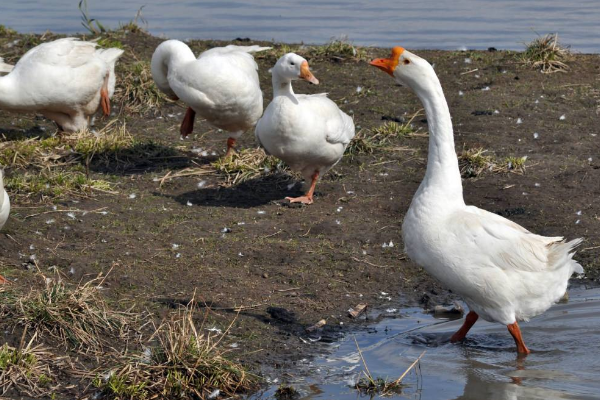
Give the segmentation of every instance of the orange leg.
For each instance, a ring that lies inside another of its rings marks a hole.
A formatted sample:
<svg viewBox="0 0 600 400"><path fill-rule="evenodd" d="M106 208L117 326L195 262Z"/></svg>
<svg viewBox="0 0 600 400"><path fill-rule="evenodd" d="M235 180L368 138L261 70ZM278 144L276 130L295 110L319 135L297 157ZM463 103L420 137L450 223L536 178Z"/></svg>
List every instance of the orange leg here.
<svg viewBox="0 0 600 400"><path fill-rule="evenodd" d="M451 343L455 343L464 339L471 328L479 318L478 314L472 311L470 311L467 315L463 324L461 327L450 339Z"/></svg>
<svg viewBox="0 0 600 400"><path fill-rule="evenodd" d="M180 133L183 138L187 137L193 130L195 115L196 114L194 110L190 107L187 110L181 125L180 129Z"/></svg>
<svg viewBox="0 0 600 400"><path fill-rule="evenodd" d="M227 151L225 155L226 158L232 156L235 151L234 146L236 142L236 139L231 137L227 139Z"/></svg>
<svg viewBox="0 0 600 400"><path fill-rule="evenodd" d="M6 284L10 283L9 281L5 279L1 274L0 277L0 284Z"/></svg>
<svg viewBox="0 0 600 400"><path fill-rule="evenodd" d="M105 77L103 85L100 92L101 98L101 104L104 116L109 116L110 114L110 102L108 94L108 80L109 76L108 73Z"/></svg>
<svg viewBox="0 0 600 400"><path fill-rule="evenodd" d="M311 176L312 180L310 188L307 193L303 196L297 197L296 198L290 197L286 197L286 199L290 201L292 203L299 202L305 204L312 204L313 202L313 196L316 184L319 176L319 172L315 170L315 173Z"/></svg>
<svg viewBox="0 0 600 400"><path fill-rule="evenodd" d="M515 322L512 324L507 325L508 330L512 336L517 346L517 352L521 354L525 354L525 355L530 353L530 351L526 346L523 340L520 329L517 322Z"/></svg>

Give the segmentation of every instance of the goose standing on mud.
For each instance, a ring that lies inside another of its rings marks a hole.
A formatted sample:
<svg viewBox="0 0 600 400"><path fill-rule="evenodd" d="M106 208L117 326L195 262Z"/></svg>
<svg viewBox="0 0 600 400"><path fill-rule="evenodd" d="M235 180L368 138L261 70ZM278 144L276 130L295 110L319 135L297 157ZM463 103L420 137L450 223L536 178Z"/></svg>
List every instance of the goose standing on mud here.
<svg viewBox="0 0 600 400"><path fill-rule="evenodd" d="M574 272L583 273L583 268L572 258L574 249L582 240L576 239L566 243L562 237L546 237L533 234L512 221L473 206L465 205L457 157L455 151L451 118L441 86L432 66L425 60L399 47L394 47L390 57L372 60L371 64L389 74L399 83L411 87L425 107L430 133L428 162L425 176L414 197L403 222L402 231L406 252L410 258L450 289L464 298L470 310L463 325L451 338L452 343L462 340L480 315L485 320L505 324L516 343L518 353L530 353L523 340L517 321L525 321L545 311L565 294L569 278Z"/></svg>
<svg viewBox="0 0 600 400"><path fill-rule="evenodd" d="M0 78L0 109L18 112L37 112L54 121L62 131L73 132L87 128L90 117L101 107L105 116L110 114L110 99L114 93L115 79L114 69L116 61L124 51L116 48L96 49L97 44L72 38L63 38L37 46L27 52L11 70L9 64L1 64L0 68L9 74Z"/></svg>
<svg viewBox="0 0 600 400"><path fill-rule="evenodd" d="M341 159L347 146L355 134L353 119L339 109L337 105L324 94L309 95L295 94L290 83L294 80L303 79L314 84L320 83L310 71L307 60L294 53L288 53L280 58L271 70L273 86L273 99L267 108L264 115L257 124L255 134L259 143L267 152L283 160L293 169L301 172L307 182L311 182L310 187L306 194L297 198L286 197L291 202L298 202L312 205L314 191L318 178L323 175Z"/></svg>
<svg viewBox="0 0 600 400"><path fill-rule="evenodd" d="M9 216L10 210L10 200L6 191L4 187L4 180L3 182L4 175L4 171L0 168L0 229L3 228ZM7 283L6 279L0 274L0 284Z"/></svg>
<svg viewBox="0 0 600 400"><path fill-rule="evenodd" d="M251 53L270 49L270 47L229 45L225 47L216 47L201 53L197 59L186 44L177 40L168 40L159 45L152 56L151 65L152 76L158 88L175 100L180 99L189 106L181 125L180 132L182 137L186 137L192 132L196 112L216 127L229 133L226 157L231 155L236 141L244 132L254 127L263 112L263 99L257 71L258 67Z"/></svg>

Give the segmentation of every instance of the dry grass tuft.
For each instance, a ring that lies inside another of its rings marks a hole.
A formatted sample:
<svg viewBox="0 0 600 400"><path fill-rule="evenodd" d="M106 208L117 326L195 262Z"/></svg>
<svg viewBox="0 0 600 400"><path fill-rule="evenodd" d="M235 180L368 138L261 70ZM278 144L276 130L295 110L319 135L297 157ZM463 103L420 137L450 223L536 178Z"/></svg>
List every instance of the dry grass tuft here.
<svg viewBox="0 0 600 400"><path fill-rule="evenodd" d="M34 335L25 346L21 345L18 349L5 343L0 349L0 394L5 395L9 390L14 389L21 394L25 394L29 396L40 396L47 395L53 382L55 373L51 369L51 364L57 361L56 357L41 345L33 345L38 336Z"/></svg>
<svg viewBox="0 0 600 400"><path fill-rule="evenodd" d="M353 387L361 393L373 396L379 394L382 396L390 395L396 393L401 393L404 386L405 386L402 382L404 378L419 362L425 353L427 351L423 351L420 355L404 372L400 377L394 380L390 380L382 378L374 378L370 372L362 354L362 351L354 338L356 344L358 353L362 361L364 369L361 374L363 375Z"/></svg>
<svg viewBox="0 0 600 400"><path fill-rule="evenodd" d="M98 352L108 345L110 339L125 338L130 329L132 317L129 313L114 311L105 302L99 292L98 286L102 284L103 280L100 276L83 284L71 288L59 279L50 279L42 276L46 282L43 289L33 289L26 295L17 299L15 303L8 308L9 318L13 318L16 322L40 337L47 335L61 341L65 346L84 352Z"/></svg>
<svg viewBox="0 0 600 400"><path fill-rule="evenodd" d="M119 79L117 85L114 97L114 101L121 105L122 109L129 113L144 114L159 107L161 103L167 100L167 96L159 90L155 84L151 74L150 65L150 61L135 61L131 63L122 63L117 65Z"/></svg>
<svg viewBox="0 0 600 400"><path fill-rule="evenodd" d="M139 400L157 398L185 398L204 399L213 398L219 395L229 397L255 389L257 384L257 377L246 372L242 366L225 358L225 352L219 348L221 340L216 340L214 336L202 333L203 326L197 327L193 320L193 306L188 307L176 313L172 319L164 322L156 329L153 338L156 342L155 346L147 349L144 353L127 361L103 376L96 377L93 383L107 399L118 399Z"/></svg>
<svg viewBox="0 0 600 400"><path fill-rule="evenodd" d="M389 151L395 151L400 150L402 151L411 150L404 147L396 147L392 145L392 140L402 138L427 136L427 133L421 133L413 127L412 123L415 118L421 114L422 110L417 110L407 122L402 124L392 121L388 121L376 128L369 131L361 130L357 132L345 151L345 155L355 156L361 154L373 154L376 150Z"/></svg>
<svg viewBox="0 0 600 400"><path fill-rule="evenodd" d="M522 62L534 68L539 69L544 73L567 72L570 68L566 63L571 58L571 54L569 50L558 43L558 34L548 34L534 40L528 44L525 51L520 58Z"/></svg>
<svg viewBox="0 0 600 400"><path fill-rule="evenodd" d="M317 57L332 59L341 61L342 60L367 60L369 56L365 48L353 45L346 35L338 38L332 38L327 44L320 46L313 46L308 49L308 54L313 57Z"/></svg>
<svg viewBox="0 0 600 400"><path fill-rule="evenodd" d="M470 178L477 177L486 172L501 173L514 173L521 174L525 172L527 156L521 157L509 156L499 161L490 155L486 155L487 150L479 147L477 148L463 148L463 150L458 156L459 166L462 178Z"/></svg>
<svg viewBox="0 0 600 400"><path fill-rule="evenodd" d="M282 171L286 169L282 161L273 156L269 156L260 148L254 149L245 149L238 153L234 154L230 157L223 157L212 163L212 166L220 173L225 175L227 186L235 185L255 178L265 173L269 173L277 171Z"/></svg>
<svg viewBox="0 0 600 400"><path fill-rule="evenodd" d="M469 149L463 148L463 151L458 156L459 165L461 176L464 178L468 178L477 177L487 170L492 170L494 166L493 157L485 154L487 150L480 148L471 148Z"/></svg>

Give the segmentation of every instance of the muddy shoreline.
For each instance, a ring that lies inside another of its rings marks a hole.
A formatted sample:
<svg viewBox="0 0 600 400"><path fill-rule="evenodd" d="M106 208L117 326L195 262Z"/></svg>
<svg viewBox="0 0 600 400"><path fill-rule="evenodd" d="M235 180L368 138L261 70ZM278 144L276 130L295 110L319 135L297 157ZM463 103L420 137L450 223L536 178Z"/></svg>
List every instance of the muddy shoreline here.
<svg viewBox="0 0 600 400"><path fill-rule="evenodd" d="M0 236L0 272L22 293L43 283L36 273L59 274L70 283L84 282L109 271L101 293L113 307L150 313L157 321L195 296L204 326L223 330L236 318L227 336L228 355L255 370L283 377L299 360L316 355L340 335L365 324L364 316L355 320L348 316L348 309L362 302L377 310L418 305L424 308L450 303L456 298L404 256L400 229L404 215L424 173L427 150L427 124L416 96L367 64L368 58L387 54L387 49L363 49L360 58L314 51L306 56L321 86L294 83L296 93L328 93L366 135L389 121L405 123L414 115L410 134L394 136L372 151L348 155L318 184L315 205L291 208L283 199L300 191L296 177L284 171L265 172L245 182L231 185L231 177L215 170L213 163L224 154L225 139L204 121L198 121L189 140L180 141L178 131L185 109L182 103L163 101L140 114L113 102L113 114L108 120L97 118L95 130L114 120L145 146L124 149L69 166L110 183L111 190L54 195L22 194L14 197L12 215ZM527 157L524 170L488 171L463 180L466 202L505 216L539 234L586 239L575 258L584 266L588 282L597 282L600 276L600 133L597 122L600 111L599 55L574 55L567 73L543 74L518 62L518 53L506 51L414 51L435 65L453 116L457 154L466 149L482 148L500 164L509 157ZM4 142L51 136L56 126L39 116L0 113L0 133ZM150 60L153 49L163 40L141 32L121 31L113 36L127 51L117 67L118 80L128 64ZM0 33L0 56L10 63L36 44L57 37L51 34L41 36ZM280 51L308 51L298 46L275 44L275 51L256 56L266 106L272 97L269 70ZM7 181L38 170L25 166L5 166ZM195 53L231 42L193 41L189 43ZM239 139L238 151L256 146L252 131ZM180 177L163 179L187 168L204 172ZM19 331L4 334L4 340L14 345L20 338ZM305 329L325 318L327 325L310 333ZM83 396L85 385L79 384L77 396ZM234 43L256 44L245 40Z"/></svg>

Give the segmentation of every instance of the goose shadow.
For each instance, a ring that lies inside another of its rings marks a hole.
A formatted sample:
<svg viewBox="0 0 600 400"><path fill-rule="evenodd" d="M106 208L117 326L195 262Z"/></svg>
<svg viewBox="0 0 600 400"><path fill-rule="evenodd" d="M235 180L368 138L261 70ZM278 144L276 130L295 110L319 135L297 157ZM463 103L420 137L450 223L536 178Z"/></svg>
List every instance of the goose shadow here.
<svg viewBox="0 0 600 400"><path fill-rule="evenodd" d="M31 139L35 138L46 139L52 137L55 133L55 129L45 129L41 126L37 125L27 129L18 129L12 128L8 129L4 128L0 128L0 141L19 141Z"/></svg>
<svg viewBox="0 0 600 400"><path fill-rule="evenodd" d="M283 199L287 196L294 196L301 195L302 185L297 182L293 177L285 174L276 173L251 179L236 185L228 187L217 187L203 188L191 191L174 196L158 193L154 194L169 197L183 205L191 204L202 206L217 206L237 208L251 208L268 204L274 201L282 200L283 204L289 203ZM292 188L287 189L291 183L295 183Z"/></svg>
<svg viewBox="0 0 600 400"><path fill-rule="evenodd" d="M333 343L342 337L342 330L339 326L333 325L325 325L322 327L314 329L308 329L312 325L299 322L294 312L278 307L270 307L266 305L244 309L240 309L233 307L224 307L220 303L209 300L199 301L195 301L191 299L175 298L155 298L154 301L167 307L173 309L177 309L191 305L197 310L212 311L237 316L239 315L255 319L260 322L266 324L276 327L280 332L289 335L302 338L309 341L318 341L324 343ZM261 308L264 308L264 312L261 312Z"/></svg>
<svg viewBox="0 0 600 400"><path fill-rule="evenodd" d="M130 147L110 149L94 154L89 163L89 169L94 172L125 176L153 172L168 170L181 170L189 167L207 165L216 160L218 157L195 157L193 153L188 152L184 152L173 147L152 141L137 143ZM85 160L81 161L85 164Z"/></svg>

